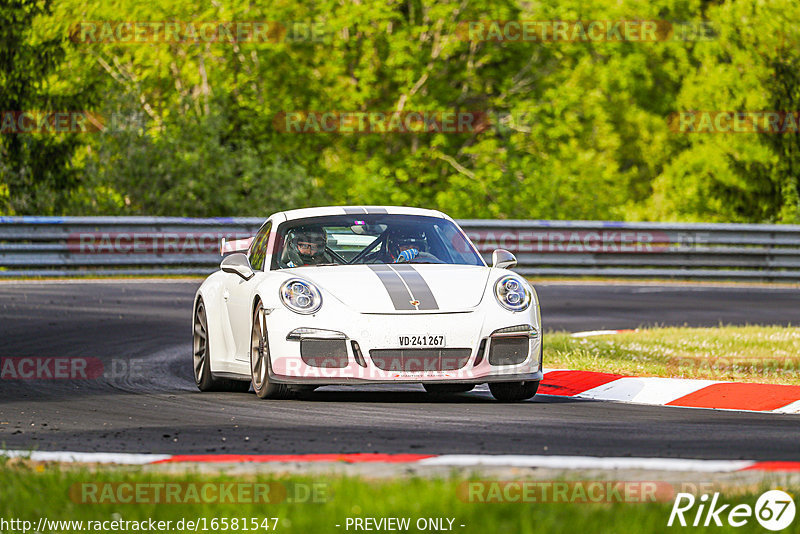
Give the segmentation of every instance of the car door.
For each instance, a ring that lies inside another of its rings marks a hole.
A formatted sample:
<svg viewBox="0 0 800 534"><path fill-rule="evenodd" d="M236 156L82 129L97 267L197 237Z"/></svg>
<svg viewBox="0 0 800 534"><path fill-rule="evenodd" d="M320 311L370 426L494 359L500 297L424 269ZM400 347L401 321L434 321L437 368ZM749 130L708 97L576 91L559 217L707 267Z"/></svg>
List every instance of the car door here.
<svg viewBox="0 0 800 534"><path fill-rule="evenodd" d="M231 330L234 334L235 346L235 359L242 361L249 361L252 305L255 291L258 281L263 275L264 267L267 256L267 246L270 236L272 225L271 221L267 221L260 229L250 246L249 257L250 263L256 275L247 281L236 275L232 274L234 278L230 280L223 295L227 307Z"/></svg>

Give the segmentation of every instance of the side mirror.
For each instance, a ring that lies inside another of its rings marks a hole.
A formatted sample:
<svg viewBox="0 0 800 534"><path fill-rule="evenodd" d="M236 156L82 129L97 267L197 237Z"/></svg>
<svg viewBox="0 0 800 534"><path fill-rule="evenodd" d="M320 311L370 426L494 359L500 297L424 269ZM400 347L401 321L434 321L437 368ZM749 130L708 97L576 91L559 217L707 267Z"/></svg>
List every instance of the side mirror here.
<svg viewBox="0 0 800 534"><path fill-rule="evenodd" d="M220 265L221 271L228 273L236 274L245 280L248 280L254 276L254 272L245 253L233 253L223 259Z"/></svg>
<svg viewBox="0 0 800 534"><path fill-rule="evenodd" d="M517 260L515 256L510 252L504 249L497 249L493 251L492 258L493 267L504 269L513 267L517 265Z"/></svg>

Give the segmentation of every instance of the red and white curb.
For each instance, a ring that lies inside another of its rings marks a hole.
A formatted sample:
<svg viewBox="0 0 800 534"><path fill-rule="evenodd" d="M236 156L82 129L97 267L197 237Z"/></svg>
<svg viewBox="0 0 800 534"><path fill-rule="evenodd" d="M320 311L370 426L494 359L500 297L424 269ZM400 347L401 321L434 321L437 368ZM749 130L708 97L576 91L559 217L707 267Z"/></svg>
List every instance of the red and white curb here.
<svg viewBox="0 0 800 534"><path fill-rule="evenodd" d="M711 380L640 377L598 372L562 370L544 370L544 378L538 390L539 394L563 396L585 399L626 402L639 404L696 408L796 414L800 413L800 386L753 383L728 382ZM597 330L574 333L570 336L579 338L620 333L631 330Z"/></svg>
<svg viewBox="0 0 800 534"><path fill-rule="evenodd" d="M556 370L544 370L544 378L538 390L538 394L562 396L585 399L626 402L650 405L794 414L800 413L800 386L751 383L725 382L712 380L680 379L653 377L636 377L617 374L586 371Z"/></svg>
<svg viewBox="0 0 800 534"><path fill-rule="evenodd" d="M638 469L687 472L736 472L747 471L800 472L800 461L709 460L670 458L599 457L540 455L492 455L450 454L439 455L358 453L346 454L306 454L284 455L254 454L182 455L45 451L10 451L2 451L2 455L11 458L23 458L39 462L67 462L142 465L185 463L340 463L348 464L369 463L397 463L424 466L468 467L484 466L491 467L514 467L564 469L601 469L605 470L626 469Z"/></svg>

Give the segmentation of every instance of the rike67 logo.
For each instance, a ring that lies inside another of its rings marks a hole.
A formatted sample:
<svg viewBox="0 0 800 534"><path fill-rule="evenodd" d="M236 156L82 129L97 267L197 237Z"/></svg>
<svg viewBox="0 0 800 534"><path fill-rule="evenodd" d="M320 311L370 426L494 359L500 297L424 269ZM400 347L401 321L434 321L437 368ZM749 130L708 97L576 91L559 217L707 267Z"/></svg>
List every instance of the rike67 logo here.
<svg viewBox="0 0 800 534"><path fill-rule="evenodd" d="M773 531L779 531L784 529L792 523L795 517L796 509L793 497L781 490L771 490L762 494L758 499L754 508L747 504L739 504L734 506L720 503L720 493L715 493L710 498L708 494L703 494L698 498L688 493L677 493L668 521L667 526L673 526L676 520L682 526L706 527L713 526L721 526L725 523L734 527L740 527L746 525L754 517L763 528Z"/></svg>

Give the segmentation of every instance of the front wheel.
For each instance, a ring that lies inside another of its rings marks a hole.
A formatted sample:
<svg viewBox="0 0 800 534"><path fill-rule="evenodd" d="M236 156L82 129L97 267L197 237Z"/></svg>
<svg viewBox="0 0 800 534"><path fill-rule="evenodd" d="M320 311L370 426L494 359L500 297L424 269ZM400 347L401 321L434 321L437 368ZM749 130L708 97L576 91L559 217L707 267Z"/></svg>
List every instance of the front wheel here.
<svg viewBox="0 0 800 534"><path fill-rule="evenodd" d="M193 366L195 382L200 391L220 391L245 392L249 390L249 383L245 381L240 381L229 379L217 378L212 375L210 367L210 352L208 340L208 322L206 310L203 299L199 298L194 312L193 345Z"/></svg>
<svg viewBox="0 0 800 534"><path fill-rule="evenodd" d="M263 307L259 301L254 313L251 334L251 345L250 356L252 385L257 396L262 399L285 399L290 398L292 393L287 385L269 382L269 350L265 316Z"/></svg>
<svg viewBox="0 0 800 534"><path fill-rule="evenodd" d="M539 386L539 381L526 381L522 382L489 382L489 388L493 396L500 402L517 402L529 399L535 396Z"/></svg>

